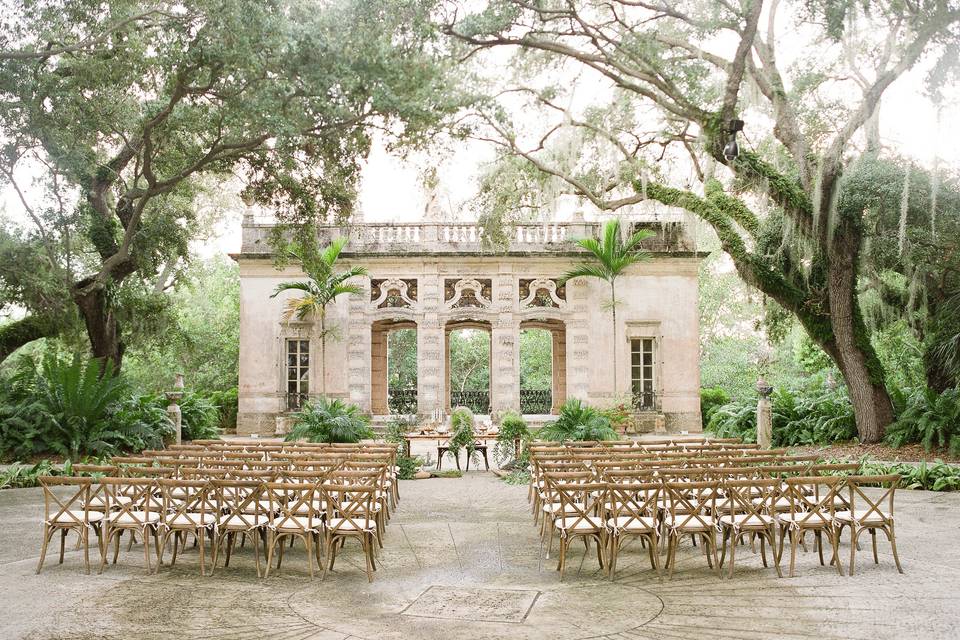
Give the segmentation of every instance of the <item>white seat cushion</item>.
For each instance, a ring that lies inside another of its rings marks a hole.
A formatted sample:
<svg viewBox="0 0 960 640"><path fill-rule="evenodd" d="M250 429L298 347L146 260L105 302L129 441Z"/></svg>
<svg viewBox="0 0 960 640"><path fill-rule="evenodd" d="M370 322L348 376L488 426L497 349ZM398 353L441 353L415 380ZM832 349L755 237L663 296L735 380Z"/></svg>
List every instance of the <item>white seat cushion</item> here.
<svg viewBox="0 0 960 640"><path fill-rule="evenodd" d="M835 514L835 519L841 522L851 522L855 519L857 523L861 524L880 525L892 520L892 516L888 512L863 510L857 509L853 515L849 510L845 511L837 511Z"/></svg>
<svg viewBox="0 0 960 640"><path fill-rule="evenodd" d="M678 514L675 518L667 514L664 518L665 525L669 528L684 531L704 531L714 528L714 520L712 517L703 515L694 516L690 516Z"/></svg>
<svg viewBox="0 0 960 640"><path fill-rule="evenodd" d="M608 528L625 530L630 531L643 531L656 529L657 523L656 519L651 517L642 517L620 516L616 518L611 518L607 520L607 524Z"/></svg>
<svg viewBox="0 0 960 640"><path fill-rule="evenodd" d="M326 512L327 505L325 501L313 501L312 504L313 508L318 514L322 514ZM295 513L300 515L308 513L309 506L306 502L296 507Z"/></svg>
<svg viewBox="0 0 960 640"><path fill-rule="evenodd" d="M201 512L187 512L187 513L174 516L172 515L165 518L165 524L171 527L190 527L199 524L201 526L208 526L214 524L217 520L217 514L204 512L201 517Z"/></svg>
<svg viewBox="0 0 960 640"><path fill-rule="evenodd" d="M312 518L300 516L294 516L290 517L276 517L272 526L279 531L293 531L297 532L306 530L311 531L318 531L322 525L322 520L316 517Z"/></svg>
<svg viewBox="0 0 960 640"><path fill-rule="evenodd" d="M740 514L732 516L726 515L719 518L720 524L728 526L734 525L740 528L768 528L773 522L773 518L766 515L755 515Z"/></svg>
<svg viewBox="0 0 960 640"><path fill-rule="evenodd" d="M328 529L335 533L338 531L358 531L362 529L369 531L376 529L376 524L374 520L365 518L352 518L348 520L344 518L331 518L327 524Z"/></svg>
<svg viewBox="0 0 960 640"><path fill-rule="evenodd" d="M111 524L120 526L133 525L139 525L157 523L160 521L160 514L156 512L131 511L133 512L122 512L110 514L108 518Z"/></svg>
<svg viewBox="0 0 960 640"><path fill-rule="evenodd" d="M247 514L242 517L238 515L230 516L221 516L218 526L223 529L244 530L251 528L263 526L267 524L269 520L268 516L258 515L256 516Z"/></svg>
<svg viewBox="0 0 960 640"><path fill-rule="evenodd" d="M584 530L598 530L602 528L601 521L597 518L587 518L568 517L555 519L554 524L558 529L579 531Z"/></svg>
<svg viewBox="0 0 960 640"><path fill-rule="evenodd" d="M53 522L48 522L48 524L56 523L57 524L81 524L84 520L84 511L80 510L70 510L58 515ZM88 522L99 522L104 516L102 512L90 511L87 516Z"/></svg>

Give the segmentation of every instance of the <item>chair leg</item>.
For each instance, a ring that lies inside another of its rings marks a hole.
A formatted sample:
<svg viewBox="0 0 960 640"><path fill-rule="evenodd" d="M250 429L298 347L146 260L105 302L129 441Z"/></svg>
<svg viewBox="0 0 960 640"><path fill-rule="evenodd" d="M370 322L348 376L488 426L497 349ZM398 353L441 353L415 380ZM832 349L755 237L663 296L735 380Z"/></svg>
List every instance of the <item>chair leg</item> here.
<svg viewBox="0 0 960 640"><path fill-rule="evenodd" d="M195 537L198 541L199 550L200 558L200 574L201 576L205 575L205 531L201 529L200 531L196 532Z"/></svg>
<svg viewBox="0 0 960 640"><path fill-rule="evenodd" d="M818 551L819 559L821 566L824 566L823 547L822 531L818 529L815 532L815 542Z"/></svg>
<svg viewBox="0 0 960 640"><path fill-rule="evenodd" d="M895 536L894 524L891 520L888 525L888 529L885 529L891 545L891 548L897 569L900 574L904 574L899 558L896 545Z"/></svg>
<svg viewBox="0 0 960 640"><path fill-rule="evenodd" d="M36 572L39 575L43 565L48 544L55 530L44 523L43 528L43 539L40 557Z"/></svg>
<svg viewBox="0 0 960 640"><path fill-rule="evenodd" d="M857 548L857 544L859 535L856 525L851 525L851 540L850 565L848 575L852 577L854 575L855 561L855 556Z"/></svg>
<svg viewBox="0 0 960 640"><path fill-rule="evenodd" d="M790 527L789 531L791 548L791 554L789 572L789 576L792 578L795 574L795 565L798 540L797 531Z"/></svg>
<svg viewBox="0 0 960 640"><path fill-rule="evenodd" d="M63 564L64 560L65 545L65 541L68 531L69 530L65 528L61 528L60 545L59 564Z"/></svg>
<svg viewBox="0 0 960 640"><path fill-rule="evenodd" d="M736 531L733 531L731 535L732 538L730 548L729 578L732 579L734 575L735 557L736 548L738 543L738 536Z"/></svg>
<svg viewBox="0 0 960 640"><path fill-rule="evenodd" d="M179 532L175 532L169 529L161 536L158 532L157 538L158 540L162 539L159 544L158 550L157 565L154 571L155 574L158 574L162 563L163 553L164 553L171 534L173 534L176 543L176 539Z"/></svg>
<svg viewBox="0 0 960 640"><path fill-rule="evenodd" d="M90 572L89 549L89 527L85 526L84 527L81 532L80 536L82 541L84 552L84 558L85 572L88 576Z"/></svg>
<svg viewBox="0 0 960 640"><path fill-rule="evenodd" d="M308 565L311 579L315 578L314 577L313 560L313 545L310 533L305 531L304 536L304 541L306 548ZM269 571L269 562L267 566L267 571Z"/></svg>
<svg viewBox="0 0 960 640"><path fill-rule="evenodd" d="M150 551L149 539L150 535L150 528L145 526L143 529L143 542L145 562L147 571L148 574L151 574Z"/></svg>
<svg viewBox="0 0 960 640"><path fill-rule="evenodd" d="M282 549L282 538L272 531L268 535L268 542L266 560L266 565L264 575L264 579L268 578L271 569L275 546L279 540Z"/></svg>
<svg viewBox="0 0 960 640"><path fill-rule="evenodd" d="M835 530L831 530L830 533L831 543L833 551L833 556L832 563L836 565L839 575L843 576L842 564L839 558L839 532Z"/></svg>
<svg viewBox="0 0 960 640"><path fill-rule="evenodd" d="M877 543L876 528L870 527L869 531L871 535L872 542L873 554L875 564L879 564L878 555Z"/></svg>

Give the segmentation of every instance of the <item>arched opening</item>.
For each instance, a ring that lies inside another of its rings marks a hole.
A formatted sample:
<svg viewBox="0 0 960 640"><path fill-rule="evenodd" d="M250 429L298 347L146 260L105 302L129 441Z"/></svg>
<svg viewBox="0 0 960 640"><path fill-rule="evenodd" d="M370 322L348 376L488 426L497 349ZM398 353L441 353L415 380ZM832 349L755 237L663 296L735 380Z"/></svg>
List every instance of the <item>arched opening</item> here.
<svg viewBox="0 0 960 640"><path fill-rule="evenodd" d="M521 413L529 415L555 414L566 398L566 335L564 322L557 320L529 320L520 323L519 350L520 368L519 393Z"/></svg>
<svg viewBox="0 0 960 640"><path fill-rule="evenodd" d="M476 414L490 414L491 366L491 328L489 323L473 321L448 322L446 329L447 411L460 406L465 406Z"/></svg>
<svg viewBox="0 0 960 640"><path fill-rule="evenodd" d="M417 334L416 323L409 321L382 320L373 323L371 333L371 412L376 415L397 414L412 414L417 412Z"/></svg>

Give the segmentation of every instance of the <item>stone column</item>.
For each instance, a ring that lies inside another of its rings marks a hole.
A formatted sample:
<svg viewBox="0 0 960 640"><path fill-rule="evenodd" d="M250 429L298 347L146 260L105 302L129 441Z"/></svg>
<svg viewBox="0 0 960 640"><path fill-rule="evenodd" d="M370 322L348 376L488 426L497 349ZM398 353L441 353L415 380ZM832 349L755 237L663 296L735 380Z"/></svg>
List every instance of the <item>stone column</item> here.
<svg viewBox="0 0 960 640"><path fill-rule="evenodd" d="M445 408L446 401L444 391L446 383L443 379L445 370L444 361L445 357L444 332L439 320L438 311L441 301L442 292L434 264L433 273L427 273L429 267L425 267L423 276L418 283L418 293L419 301L424 312L417 325L417 354L418 414L421 419L426 419L434 415L439 410ZM433 225L424 229L437 229Z"/></svg>
<svg viewBox="0 0 960 640"><path fill-rule="evenodd" d="M760 396L757 407L757 441L761 449L768 449L772 448L772 407L769 397L774 389L761 377L757 383L757 389Z"/></svg>
<svg viewBox="0 0 960 640"><path fill-rule="evenodd" d="M508 411L520 412L519 379L519 336L520 330L519 321L515 313L518 302L518 296L516 279L511 265L500 265L499 276L494 280L493 305L498 312L498 316L491 328L490 407L491 415L499 416Z"/></svg>
<svg viewBox="0 0 960 640"><path fill-rule="evenodd" d="M566 328L564 327L551 330L552 342L552 391L551 389L552 400L551 413L557 414L561 405L566 401Z"/></svg>
<svg viewBox="0 0 960 640"><path fill-rule="evenodd" d="M379 326L371 328L371 363L370 367L371 375L371 410L374 415L384 415L389 414L388 397L388 364L387 360L388 352L388 332Z"/></svg>
<svg viewBox="0 0 960 640"><path fill-rule="evenodd" d="M346 320L347 324L348 393L350 402L358 406L364 413L372 413L371 396L371 356L372 338L371 325L366 313L367 301L370 297L367 288L363 285L363 292L358 295L350 295L348 316ZM327 360L328 365L332 364Z"/></svg>

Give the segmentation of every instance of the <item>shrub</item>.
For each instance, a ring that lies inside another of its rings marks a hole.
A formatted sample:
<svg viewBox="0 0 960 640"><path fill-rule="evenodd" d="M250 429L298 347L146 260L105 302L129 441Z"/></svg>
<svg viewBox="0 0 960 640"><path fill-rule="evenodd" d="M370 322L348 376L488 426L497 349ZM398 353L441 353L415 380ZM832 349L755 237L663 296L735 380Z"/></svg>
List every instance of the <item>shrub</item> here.
<svg viewBox="0 0 960 640"><path fill-rule="evenodd" d="M924 461L917 464L883 462L864 457L859 460L860 466L856 473L864 475L878 475L899 474L901 478L900 486L907 489L918 489L936 491L949 491L960 490L960 467L943 463L940 459L931 464ZM832 463L849 461L840 459L831 459L825 461ZM832 475L850 475L843 472L833 472Z"/></svg>
<svg viewBox="0 0 960 640"><path fill-rule="evenodd" d="M852 405L844 387L831 388L825 386L817 382L801 389L776 388L771 396L773 427L773 445L778 446L797 446L851 441L857 434ZM720 406L714 409L706 429L720 437L735 437L747 442L756 442L756 399L740 399Z"/></svg>
<svg viewBox="0 0 960 640"><path fill-rule="evenodd" d="M369 418L361 413L356 405L348 404L339 399L330 399L322 397L305 404L295 421L290 433L286 437L286 441L305 440L312 442L341 443L354 443L366 438L373 438L374 434L369 426Z"/></svg>
<svg viewBox="0 0 960 640"><path fill-rule="evenodd" d="M158 419L157 414L147 410L139 397L131 398L125 381L109 365L104 369L98 360L85 360L77 356L69 360L49 353L38 363L29 358L23 358L13 376L9 379L0 411L0 449L5 456L24 457L50 452L74 459L87 455L103 456L122 451L138 451L146 447L162 446L163 438L170 435L169 422Z"/></svg>
<svg viewBox="0 0 960 640"><path fill-rule="evenodd" d="M466 407L457 407L451 414L451 435L448 441L448 449L447 454L456 459L461 449L466 449L466 454L472 458L475 453L474 447L476 439L474 428L474 424L475 420L474 415L470 409Z"/></svg>
<svg viewBox="0 0 960 640"><path fill-rule="evenodd" d="M397 456L396 463L399 468L398 479L412 479L425 462L419 457L406 455L405 440L404 436L415 426L416 422L415 418L401 415L396 415L388 422L384 438L387 442L395 445L397 449Z"/></svg>
<svg viewBox="0 0 960 640"><path fill-rule="evenodd" d="M238 414L238 388L234 387L226 390L210 392L209 397L212 403L218 407L218 426L221 431L235 428Z"/></svg>
<svg viewBox="0 0 960 640"><path fill-rule="evenodd" d="M721 387L714 387L710 388L703 388L700 390L701 410L702 423L705 429L717 408L731 401L730 395Z"/></svg>
<svg viewBox="0 0 960 640"><path fill-rule="evenodd" d="M611 428L620 433L626 432L627 427L630 426L633 420L633 412L630 406L624 402L620 402L612 407L606 408L599 411L599 413L607 418L610 423Z"/></svg>
<svg viewBox="0 0 960 640"><path fill-rule="evenodd" d="M573 440L574 441L612 440L617 439L618 435L611 426L608 418L595 408L585 404L579 399L573 398L566 401L561 407L557 420L548 423L537 433L538 437L548 440L560 442Z"/></svg>
<svg viewBox="0 0 960 640"><path fill-rule="evenodd" d="M938 394L932 389L917 391L909 395L906 400L906 406L895 423L888 429L886 440L892 446L899 447L907 443L920 442L928 452L935 446L948 448L952 455L960 455L960 390L953 388Z"/></svg>
<svg viewBox="0 0 960 640"><path fill-rule="evenodd" d="M209 398L196 393L186 393L179 403L182 417L182 428L181 435L183 440L210 439L219 437L221 417L220 408Z"/></svg>
<svg viewBox="0 0 960 640"><path fill-rule="evenodd" d="M39 484L38 480L40 476L71 475L71 465L68 460L62 470L56 467L48 460L44 460L32 466L25 466L18 462L12 464L5 470L0 471L0 489L37 487Z"/></svg>
<svg viewBox="0 0 960 640"><path fill-rule="evenodd" d="M530 438L530 432L527 424L520 414L509 412L502 417L495 446L494 453L499 465L503 467L506 462L512 460L515 455L515 441L520 440L520 459L513 460L513 465L526 467L528 455L527 444Z"/></svg>

